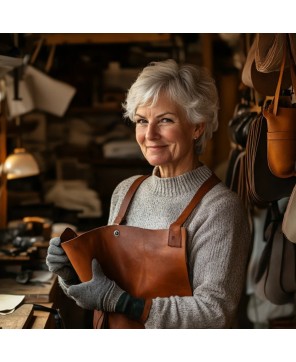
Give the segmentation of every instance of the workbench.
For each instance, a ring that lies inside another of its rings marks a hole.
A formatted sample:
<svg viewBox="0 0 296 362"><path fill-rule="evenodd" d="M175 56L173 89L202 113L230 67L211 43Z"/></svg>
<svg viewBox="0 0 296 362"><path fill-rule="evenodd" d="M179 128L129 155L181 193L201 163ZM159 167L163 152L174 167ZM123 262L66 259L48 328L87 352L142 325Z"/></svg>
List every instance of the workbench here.
<svg viewBox="0 0 296 362"><path fill-rule="evenodd" d="M54 317L51 312L39 310L34 310L33 304L37 304L46 307L50 308L54 307L54 304L57 287L57 276L55 274L48 283L35 283L19 284L12 278L0 278L0 294L24 295L24 301L16 309L13 313L5 315L0 315L0 327L3 329L9 329L30 328L34 329L55 328Z"/></svg>
<svg viewBox="0 0 296 362"><path fill-rule="evenodd" d="M4 294L25 295L23 303L12 313L4 316L0 316L0 327L5 328L37 328L41 329L46 328L57 328L55 321L54 314L44 311L33 309L33 304L36 304L55 309L59 309L61 315L64 323L64 328L74 329L75 328L92 328L92 312L83 309L77 306L74 300L65 295L58 283L57 277L55 273L49 283L31 283L21 284L16 282L16 276L9 278L3 272L0 276L0 294ZM48 246L48 242L36 242L33 247L25 252L10 256L0 252L0 266L5 270L14 266L25 269L34 269L39 266L43 269ZM13 246L7 245L5 247L10 250Z"/></svg>

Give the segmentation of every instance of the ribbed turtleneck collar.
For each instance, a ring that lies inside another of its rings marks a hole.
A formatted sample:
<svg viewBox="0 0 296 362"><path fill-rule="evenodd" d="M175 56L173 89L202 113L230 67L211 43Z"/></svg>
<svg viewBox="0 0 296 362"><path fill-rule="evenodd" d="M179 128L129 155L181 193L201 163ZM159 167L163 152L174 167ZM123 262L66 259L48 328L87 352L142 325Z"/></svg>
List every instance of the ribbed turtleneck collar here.
<svg viewBox="0 0 296 362"><path fill-rule="evenodd" d="M167 196L171 197L174 196L183 195L188 192L192 192L192 190L197 190L201 185L212 173L210 169L204 165L176 177L164 178L159 178L159 170L157 166L153 169L152 176L146 181L150 183L151 190L155 195L162 196Z"/></svg>

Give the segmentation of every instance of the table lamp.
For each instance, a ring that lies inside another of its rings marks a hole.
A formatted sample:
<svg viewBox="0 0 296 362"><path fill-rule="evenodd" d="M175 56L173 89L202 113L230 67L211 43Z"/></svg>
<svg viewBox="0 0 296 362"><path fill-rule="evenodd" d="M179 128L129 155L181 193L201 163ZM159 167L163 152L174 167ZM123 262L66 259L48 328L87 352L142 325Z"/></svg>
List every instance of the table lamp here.
<svg viewBox="0 0 296 362"><path fill-rule="evenodd" d="M9 155L6 159L4 163L2 172L6 175L8 180L25 177L32 176L39 174L39 168L37 163L35 159L31 154L27 152L25 148L15 148L13 153Z"/></svg>
<svg viewBox="0 0 296 362"><path fill-rule="evenodd" d="M19 147L20 148L15 148L13 153L8 156L5 161L0 167L1 188L0 191L0 198L5 199L2 202L2 210L0 222L0 228L5 228L7 221L7 180L27 177L36 175L40 173L39 167L33 155L26 151L26 149Z"/></svg>

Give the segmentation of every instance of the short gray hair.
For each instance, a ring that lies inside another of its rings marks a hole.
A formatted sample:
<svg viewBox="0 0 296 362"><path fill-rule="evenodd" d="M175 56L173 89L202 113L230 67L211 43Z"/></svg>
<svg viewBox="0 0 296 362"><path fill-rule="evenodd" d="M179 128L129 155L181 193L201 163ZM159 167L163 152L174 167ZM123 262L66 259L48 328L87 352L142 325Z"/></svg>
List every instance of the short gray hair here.
<svg viewBox="0 0 296 362"><path fill-rule="evenodd" d="M157 62L152 62L143 69L136 80L128 91L126 99L123 105L124 111L123 118L130 119L133 123L135 113L138 107L147 104L155 104L161 92L164 92L186 112L188 120L194 124L205 123L205 131L196 144L196 151L198 154L202 153L207 142L212 136L213 132L217 130L218 126L218 117L219 103L218 94L214 79L211 77L205 68L188 64L178 65L173 59Z"/></svg>

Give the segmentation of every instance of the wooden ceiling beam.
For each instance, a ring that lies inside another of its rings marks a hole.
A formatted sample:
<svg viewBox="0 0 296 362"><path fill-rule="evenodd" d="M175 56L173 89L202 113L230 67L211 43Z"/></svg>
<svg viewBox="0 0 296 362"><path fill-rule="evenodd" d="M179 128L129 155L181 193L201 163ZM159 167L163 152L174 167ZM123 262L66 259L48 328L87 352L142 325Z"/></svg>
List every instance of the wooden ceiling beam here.
<svg viewBox="0 0 296 362"><path fill-rule="evenodd" d="M96 33L92 34L84 33L79 34L39 34L44 40L44 44L50 46L56 45L71 44L91 44L124 43L152 42L156 42L169 41L171 38L170 34L161 34L153 33L149 34L141 33Z"/></svg>

